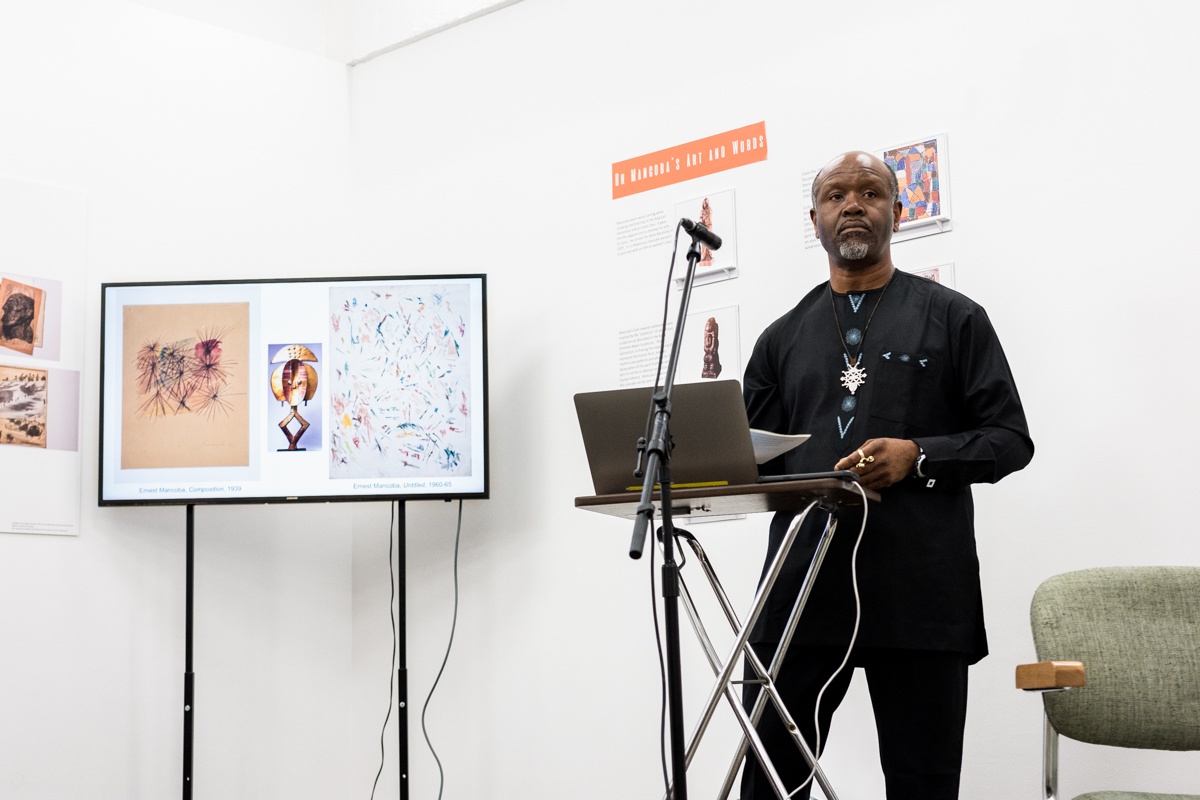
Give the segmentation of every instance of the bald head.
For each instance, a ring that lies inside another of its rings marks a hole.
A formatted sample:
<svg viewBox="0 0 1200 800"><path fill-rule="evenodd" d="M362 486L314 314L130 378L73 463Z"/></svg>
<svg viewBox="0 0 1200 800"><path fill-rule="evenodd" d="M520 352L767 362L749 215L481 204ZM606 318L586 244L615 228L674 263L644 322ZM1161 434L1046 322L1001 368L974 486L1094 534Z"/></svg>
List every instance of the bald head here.
<svg viewBox="0 0 1200 800"><path fill-rule="evenodd" d="M822 182L827 178L841 171L865 168L877 173L886 179L893 192L892 202L899 201L899 193L898 182L895 172L881 159L870 153L862 151L850 151L837 156L823 167L814 178L811 189L811 201L814 208L817 204L818 190Z"/></svg>

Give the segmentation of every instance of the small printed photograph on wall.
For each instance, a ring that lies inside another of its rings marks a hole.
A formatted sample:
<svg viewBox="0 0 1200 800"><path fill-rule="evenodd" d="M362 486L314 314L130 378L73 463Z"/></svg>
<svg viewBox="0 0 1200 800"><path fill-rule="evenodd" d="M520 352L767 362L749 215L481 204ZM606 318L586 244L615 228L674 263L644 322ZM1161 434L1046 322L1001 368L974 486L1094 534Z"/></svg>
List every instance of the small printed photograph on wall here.
<svg viewBox="0 0 1200 800"><path fill-rule="evenodd" d="M249 303L213 303L128 306L124 308L122 414L122 469L247 466L249 462Z"/></svg>
<svg viewBox="0 0 1200 800"><path fill-rule="evenodd" d="M686 318L684 334L681 340L675 380L678 384L741 376L738 306L729 307L690 311ZM649 387L664 379L675 328L674 320L668 320L665 333L661 321L618 331L618 380L620 388ZM664 340L668 343L663 353L660 373L659 350Z"/></svg>
<svg viewBox="0 0 1200 800"><path fill-rule="evenodd" d="M320 343L269 344L267 370L270 389L266 419L273 424L269 425L268 441L270 451L293 452L315 451L321 449L323 428L322 423L323 413L319 383L319 372L322 368Z"/></svg>
<svg viewBox="0 0 1200 800"><path fill-rule="evenodd" d="M954 264L949 262L933 266L913 268L905 270L913 274L946 286L950 288L954 288Z"/></svg>
<svg viewBox="0 0 1200 800"><path fill-rule="evenodd" d="M893 241L944 232L951 229L949 202L949 173L946 135L942 134L881 151L877 153L896 174L902 208L899 232L893 237Z"/></svg>
<svg viewBox="0 0 1200 800"><path fill-rule="evenodd" d="M677 378L677 382L684 383L741 376L740 347L738 335L738 306L689 312L685 325L685 336L681 346Z"/></svg>
<svg viewBox="0 0 1200 800"><path fill-rule="evenodd" d="M483 355L472 353L468 328L470 289L468 285L410 284L336 287L330 290L330 354L322 378L329 382L330 424L330 478L432 478L470 474L471 430L475 399L472 384L472 361Z"/></svg>
<svg viewBox="0 0 1200 800"><path fill-rule="evenodd" d="M1 278L0 283L0 346L27 355L33 355L35 347L42 347L44 338L45 304L46 295L43 290L8 278Z"/></svg>
<svg viewBox="0 0 1200 800"><path fill-rule="evenodd" d="M696 284L708 283L737 277L737 245L735 193L732 189L695 198L676 204L675 211L676 220L683 218L702 224L721 239L720 249L713 250L701 242L696 271ZM685 231L680 233L678 263L681 277L686 267L685 255L691 242L690 235ZM675 282L681 287L684 280L680 277Z"/></svg>
<svg viewBox="0 0 1200 800"><path fill-rule="evenodd" d="M18 445L45 448L47 441L47 413L48 383L46 370L4 365L0 365L0 445Z"/></svg>

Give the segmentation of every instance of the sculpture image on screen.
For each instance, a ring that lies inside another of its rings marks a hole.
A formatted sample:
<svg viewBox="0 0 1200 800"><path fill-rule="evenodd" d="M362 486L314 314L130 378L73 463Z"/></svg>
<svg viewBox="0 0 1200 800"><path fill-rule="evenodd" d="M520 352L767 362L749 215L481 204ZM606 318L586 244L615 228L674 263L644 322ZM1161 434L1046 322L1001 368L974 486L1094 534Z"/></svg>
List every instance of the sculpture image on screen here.
<svg viewBox="0 0 1200 800"><path fill-rule="evenodd" d="M318 375L311 363L319 360L308 346L294 344L278 349L271 361L280 365L272 372L271 381L272 392L277 399L290 406L290 412L278 424L290 444L286 450L294 452L304 450L298 446L298 441L311 425L299 413L298 406L313 399L318 385ZM299 426L294 433L289 427L294 420Z"/></svg>
<svg viewBox="0 0 1200 800"><path fill-rule="evenodd" d="M487 497L486 282L483 274L248 281L106 284L102 286L100 500L101 505L363 500L414 497Z"/></svg>

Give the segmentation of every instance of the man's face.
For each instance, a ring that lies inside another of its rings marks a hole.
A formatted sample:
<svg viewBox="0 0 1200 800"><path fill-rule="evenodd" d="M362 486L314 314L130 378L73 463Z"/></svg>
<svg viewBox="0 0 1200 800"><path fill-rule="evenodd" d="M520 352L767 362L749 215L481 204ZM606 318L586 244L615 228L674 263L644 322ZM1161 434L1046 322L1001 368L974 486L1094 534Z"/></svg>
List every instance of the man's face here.
<svg viewBox="0 0 1200 800"><path fill-rule="evenodd" d="M825 249L838 261L848 265L859 262L865 265L875 263L888 248L892 234L898 229L900 202L893 200L892 185L884 162L866 153L849 153L826 166L818 176L816 184L816 204L811 214L817 235Z"/></svg>
<svg viewBox="0 0 1200 800"><path fill-rule="evenodd" d="M34 302L32 298L21 294L13 294L4 303L2 316L4 324L14 326L26 324L34 319Z"/></svg>

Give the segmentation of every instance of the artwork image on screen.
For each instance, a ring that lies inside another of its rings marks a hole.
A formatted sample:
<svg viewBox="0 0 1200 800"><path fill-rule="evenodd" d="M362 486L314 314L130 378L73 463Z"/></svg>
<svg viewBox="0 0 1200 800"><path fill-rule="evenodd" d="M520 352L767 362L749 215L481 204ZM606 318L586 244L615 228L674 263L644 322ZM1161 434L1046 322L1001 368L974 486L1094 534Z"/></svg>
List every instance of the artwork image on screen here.
<svg viewBox="0 0 1200 800"><path fill-rule="evenodd" d="M486 282L485 275L433 275L334 279L106 284L102 286L100 505L379 500L488 496Z"/></svg>

